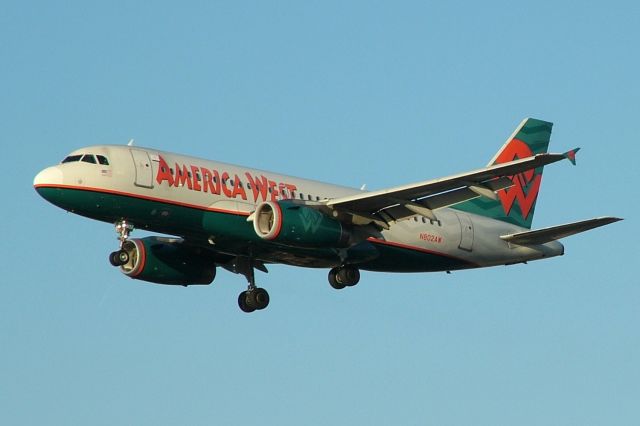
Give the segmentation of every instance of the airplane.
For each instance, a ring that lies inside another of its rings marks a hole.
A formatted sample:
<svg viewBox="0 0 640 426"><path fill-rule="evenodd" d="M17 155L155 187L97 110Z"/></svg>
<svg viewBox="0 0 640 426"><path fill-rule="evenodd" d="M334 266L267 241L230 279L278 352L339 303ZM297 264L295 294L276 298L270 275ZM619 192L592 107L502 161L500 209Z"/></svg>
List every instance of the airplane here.
<svg viewBox="0 0 640 426"><path fill-rule="evenodd" d="M621 220L616 217L600 217L535 230L531 229L544 166L566 159L575 165L578 148L560 154L547 152L553 123L531 118L523 120L486 167L445 177L375 191L339 186L231 164L130 145L101 145L82 148L72 152L58 164L44 169L34 179L35 190L47 201L69 212L115 225L120 247L109 255L109 262L130 278L160 284L188 286L212 284L218 267L244 276L249 284L238 296L239 309L248 313L266 308L270 300L268 291L256 285L255 270L266 272L269 264L329 269L328 281L335 290L353 286L360 281L360 270L390 272L436 272L514 264L564 255L564 248L559 239ZM166 235L129 238L135 227Z"/></svg>

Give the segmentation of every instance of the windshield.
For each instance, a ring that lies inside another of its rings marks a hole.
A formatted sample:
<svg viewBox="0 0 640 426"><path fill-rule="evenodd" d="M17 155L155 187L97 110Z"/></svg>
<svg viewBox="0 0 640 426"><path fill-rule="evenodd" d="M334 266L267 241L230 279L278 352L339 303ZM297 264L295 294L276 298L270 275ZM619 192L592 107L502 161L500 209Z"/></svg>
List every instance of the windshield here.
<svg viewBox="0 0 640 426"><path fill-rule="evenodd" d="M61 163L63 164L66 163L77 162L81 161L86 163L95 164L99 164L104 166L108 166L109 162L108 158L102 155L84 154L73 154L75 155L70 155L63 159Z"/></svg>
<svg viewBox="0 0 640 426"><path fill-rule="evenodd" d="M67 156L62 162L63 163L76 162L81 160L82 155L69 155L71 156Z"/></svg>

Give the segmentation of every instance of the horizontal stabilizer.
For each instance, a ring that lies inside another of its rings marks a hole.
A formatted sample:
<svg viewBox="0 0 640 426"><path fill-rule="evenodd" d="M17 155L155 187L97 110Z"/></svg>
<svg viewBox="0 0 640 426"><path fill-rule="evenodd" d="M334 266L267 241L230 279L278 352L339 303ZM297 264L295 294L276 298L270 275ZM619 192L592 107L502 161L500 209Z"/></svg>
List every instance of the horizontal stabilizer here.
<svg viewBox="0 0 640 426"><path fill-rule="evenodd" d="M575 148L575 149L568 151L567 152L563 154L575 167L576 164L576 153L581 149L579 148Z"/></svg>
<svg viewBox="0 0 640 426"><path fill-rule="evenodd" d="M545 228L542 229L511 234L501 236L500 238L510 243L521 245L532 245L543 244L602 226L622 220L621 218L611 217L600 217L572 223Z"/></svg>

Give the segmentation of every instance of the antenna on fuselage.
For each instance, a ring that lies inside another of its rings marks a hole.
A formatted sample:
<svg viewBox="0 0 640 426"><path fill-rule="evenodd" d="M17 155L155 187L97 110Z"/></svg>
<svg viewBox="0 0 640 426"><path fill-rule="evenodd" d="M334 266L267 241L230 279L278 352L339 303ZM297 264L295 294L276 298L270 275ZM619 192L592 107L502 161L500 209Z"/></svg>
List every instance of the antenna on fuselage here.
<svg viewBox="0 0 640 426"><path fill-rule="evenodd" d="M135 141L133 140L135 139L130 139L128 143L126 144L129 146L133 146Z"/></svg>
<svg viewBox="0 0 640 426"><path fill-rule="evenodd" d="M367 184L366 183L362 185L360 189L361 191L365 191L366 189Z"/></svg>

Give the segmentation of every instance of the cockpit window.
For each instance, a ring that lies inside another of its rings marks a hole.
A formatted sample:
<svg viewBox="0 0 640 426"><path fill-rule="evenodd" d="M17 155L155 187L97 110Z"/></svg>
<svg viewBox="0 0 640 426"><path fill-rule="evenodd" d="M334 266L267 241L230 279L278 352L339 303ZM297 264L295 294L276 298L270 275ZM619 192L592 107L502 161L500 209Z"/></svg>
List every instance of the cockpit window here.
<svg viewBox="0 0 640 426"><path fill-rule="evenodd" d="M79 161L92 164L98 164L102 165L107 166L109 165L109 161L106 157L102 155L84 154L77 154L75 155L70 155L65 158L61 163L79 162ZM97 162L96 160L97 157Z"/></svg>
<svg viewBox="0 0 640 426"><path fill-rule="evenodd" d="M96 160L94 156L90 154L86 154L82 157L81 161L84 162L94 164L96 164Z"/></svg>
<svg viewBox="0 0 640 426"><path fill-rule="evenodd" d="M82 155L69 155L71 156L67 156L62 162L63 163L76 162L81 160Z"/></svg>

